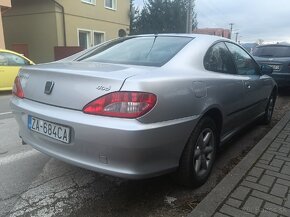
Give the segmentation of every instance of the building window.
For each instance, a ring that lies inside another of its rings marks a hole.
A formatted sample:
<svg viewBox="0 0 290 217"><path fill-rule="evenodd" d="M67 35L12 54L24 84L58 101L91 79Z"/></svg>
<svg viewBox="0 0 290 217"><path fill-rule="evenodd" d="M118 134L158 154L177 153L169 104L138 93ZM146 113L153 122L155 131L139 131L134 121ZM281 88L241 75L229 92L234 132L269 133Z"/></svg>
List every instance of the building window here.
<svg viewBox="0 0 290 217"><path fill-rule="evenodd" d="M96 4L96 0L81 0L82 2L95 5Z"/></svg>
<svg viewBox="0 0 290 217"><path fill-rule="evenodd" d="M104 42L104 37L105 39L104 35L105 37L104 33L100 32L94 32L94 45L96 45L100 44Z"/></svg>
<svg viewBox="0 0 290 217"><path fill-rule="evenodd" d="M90 47L91 45L91 31L81 30L78 31L79 46L83 48L84 49L86 49Z"/></svg>
<svg viewBox="0 0 290 217"><path fill-rule="evenodd" d="M105 40L105 32L100 32L95 30L85 29L78 29L78 42L80 47L84 49L86 49L92 46L94 46L103 43Z"/></svg>
<svg viewBox="0 0 290 217"><path fill-rule="evenodd" d="M116 10L117 8L117 0L105 0L105 6L106 8Z"/></svg>

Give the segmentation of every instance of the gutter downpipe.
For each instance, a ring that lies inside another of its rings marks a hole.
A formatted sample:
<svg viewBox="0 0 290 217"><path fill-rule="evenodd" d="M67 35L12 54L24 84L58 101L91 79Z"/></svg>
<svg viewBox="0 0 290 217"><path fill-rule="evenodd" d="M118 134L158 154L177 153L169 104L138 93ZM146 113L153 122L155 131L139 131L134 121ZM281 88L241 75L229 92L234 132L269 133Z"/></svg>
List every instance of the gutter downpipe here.
<svg viewBox="0 0 290 217"><path fill-rule="evenodd" d="M58 2L55 0L50 0L53 2L61 9L63 24L63 30L64 44L65 48L67 46L66 33L66 27L65 18L65 14L63 5L62 5Z"/></svg>

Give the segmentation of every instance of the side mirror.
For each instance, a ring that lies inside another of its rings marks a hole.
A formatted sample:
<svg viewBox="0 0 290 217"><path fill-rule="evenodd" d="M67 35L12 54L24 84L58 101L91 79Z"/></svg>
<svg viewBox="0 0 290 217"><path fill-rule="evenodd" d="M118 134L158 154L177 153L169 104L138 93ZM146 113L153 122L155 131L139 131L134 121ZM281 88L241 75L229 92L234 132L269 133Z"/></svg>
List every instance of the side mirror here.
<svg viewBox="0 0 290 217"><path fill-rule="evenodd" d="M264 64L260 66L261 72L263 74L269 75L273 73L273 68L267 65Z"/></svg>

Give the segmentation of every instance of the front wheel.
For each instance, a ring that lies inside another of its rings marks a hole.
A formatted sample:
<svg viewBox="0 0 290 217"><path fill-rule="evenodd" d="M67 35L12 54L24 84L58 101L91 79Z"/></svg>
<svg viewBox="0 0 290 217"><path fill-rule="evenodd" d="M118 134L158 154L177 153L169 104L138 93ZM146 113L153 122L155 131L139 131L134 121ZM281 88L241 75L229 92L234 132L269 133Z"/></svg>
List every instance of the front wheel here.
<svg viewBox="0 0 290 217"><path fill-rule="evenodd" d="M272 93L270 96L266 107L264 116L262 118L261 123L267 125L265 124L269 124L271 121L274 110L275 103L276 99L275 95Z"/></svg>
<svg viewBox="0 0 290 217"><path fill-rule="evenodd" d="M217 135L218 131L215 122L209 117L203 117L197 125L184 149L180 162L178 173L178 180L181 185L192 187L197 187L205 183L209 176L212 169L216 154L217 140Z"/></svg>

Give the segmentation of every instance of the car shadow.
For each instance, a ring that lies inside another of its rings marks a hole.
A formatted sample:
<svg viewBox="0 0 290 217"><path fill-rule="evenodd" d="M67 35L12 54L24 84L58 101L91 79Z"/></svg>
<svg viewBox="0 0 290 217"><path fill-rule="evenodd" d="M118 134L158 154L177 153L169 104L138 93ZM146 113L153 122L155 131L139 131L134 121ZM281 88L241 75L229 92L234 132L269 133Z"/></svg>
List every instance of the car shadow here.
<svg viewBox="0 0 290 217"><path fill-rule="evenodd" d="M285 87L287 88L279 88L278 92L279 96L290 96L290 87Z"/></svg>
<svg viewBox="0 0 290 217"><path fill-rule="evenodd" d="M8 91L0 91L0 96L5 96L13 94L12 93L12 91L10 90Z"/></svg>
<svg viewBox="0 0 290 217"><path fill-rule="evenodd" d="M163 214L171 210L171 214L177 212L172 216L185 215L191 211L193 206L192 203L197 203L196 199L199 195L195 195L195 199L191 197L195 190L179 186L173 181L171 174L153 178L140 180L127 180L96 174L95 179L99 181L91 185L90 194L95 194L94 198L90 200L80 209L70 216L96 216L96 214L101 217L130 216L160 216L161 212ZM109 189L100 196L98 185L100 183L107 183L109 178L111 181L111 185ZM181 196L183 200L180 200Z"/></svg>

